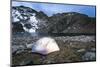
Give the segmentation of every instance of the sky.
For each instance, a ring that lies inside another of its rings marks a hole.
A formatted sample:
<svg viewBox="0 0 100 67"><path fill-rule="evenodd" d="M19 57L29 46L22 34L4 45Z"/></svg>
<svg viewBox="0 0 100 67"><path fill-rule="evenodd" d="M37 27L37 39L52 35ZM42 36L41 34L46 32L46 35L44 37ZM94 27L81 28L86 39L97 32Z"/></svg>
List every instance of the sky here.
<svg viewBox="0 0 100 67"><path fill-rule="evenodd" d="M12 4L12 6L21 6L21 5L29 7L35 9L37 11L42 11L49 16L52 16L54 14L66 12L76 12L80 13L85 14L91 17L95 17L96 8L95 10L96 7L94 6L78 5L64 4L59 4L47 3L43 3L29 2L23 2L13 1Z"/></svg>

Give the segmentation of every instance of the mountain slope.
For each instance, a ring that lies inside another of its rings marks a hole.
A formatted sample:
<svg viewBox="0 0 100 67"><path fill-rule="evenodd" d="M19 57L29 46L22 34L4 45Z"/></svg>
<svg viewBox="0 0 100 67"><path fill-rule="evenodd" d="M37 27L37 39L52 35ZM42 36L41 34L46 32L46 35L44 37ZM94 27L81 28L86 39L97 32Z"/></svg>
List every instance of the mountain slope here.
<svg viewBox="0 0 100 67"><path fill-rule="evenodd" d="M45 23L46 22L48 17L42 12L38 12L34 10L31 8L23 6L14 6L16 7L12 7L12 28L14 32L19 32L21 31L17 29L20 29L15 26L19 24L23 26L19 27L23 29L23 31L27 32L32 33L36 32L36 30L42 28L42 27ZM40 26L41 26L41 27L40 28Z"/></svg>
<svg viewBox="0 0 100 67"><path fill-rule="evenodd" d="M43 12L41 11L39 12L31 8L23 6L16 6L12 7L12 31L15 32L21 32L36 33L34 32L43 33L95 33L96 27L95 28L96 24L96 18L94 17L88 17L87 15L78 13L76 12L72 12L62 13L54 14L53 16L49 17Z"/></svg>
<svg viewBox="0 0 100 67"><path fill-rule="evenodd" d="M48 32L59 33L95 33L95 29L96 23L95 18L88 17L87 15L82 14L74 12L71 12L67 13L57 14L51 17L50 18L50 23L51 21L53 25L49 28L52 29Z"/></svg>

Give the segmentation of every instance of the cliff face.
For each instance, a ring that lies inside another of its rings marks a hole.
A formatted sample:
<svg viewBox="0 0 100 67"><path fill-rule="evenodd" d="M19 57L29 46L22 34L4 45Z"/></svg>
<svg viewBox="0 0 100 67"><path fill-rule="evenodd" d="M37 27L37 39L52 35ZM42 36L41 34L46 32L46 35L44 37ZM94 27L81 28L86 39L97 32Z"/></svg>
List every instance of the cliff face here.
<svg viewBox="0 0 100 67"><path fill-rule="evenodd" d="M32 33L36 32L43 33L95 33L96 25L96 20L95 16L94 18L92 17L88 17L87 15L74 12L63 13L59 13L54 15L50 17L49 17L41 11L39 12L31 8L23 6L14 6L16 7L12 7L12 28L13 32L27 32Z"/></svg>

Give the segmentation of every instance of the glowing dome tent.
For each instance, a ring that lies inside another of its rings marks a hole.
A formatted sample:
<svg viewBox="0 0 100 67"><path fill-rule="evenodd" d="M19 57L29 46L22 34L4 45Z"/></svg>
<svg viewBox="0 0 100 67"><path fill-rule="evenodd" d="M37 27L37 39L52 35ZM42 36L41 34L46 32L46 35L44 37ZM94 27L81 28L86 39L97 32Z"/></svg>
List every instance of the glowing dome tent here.
<svg viewBox="0 0 100 67"><path fill-rule="evenodd" d="M44 55L47 54L51 53L52 52L59 51L60 49L58 46L58 45L55 40L49 37L44 37L40 39L33 45L32 52L34 52L39 53Z"/></svg>

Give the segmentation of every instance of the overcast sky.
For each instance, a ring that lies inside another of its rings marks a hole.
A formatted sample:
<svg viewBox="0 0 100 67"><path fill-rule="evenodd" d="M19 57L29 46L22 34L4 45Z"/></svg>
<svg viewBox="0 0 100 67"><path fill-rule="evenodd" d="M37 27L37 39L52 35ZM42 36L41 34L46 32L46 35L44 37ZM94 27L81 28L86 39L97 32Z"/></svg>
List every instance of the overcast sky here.
<svg viewBox="0 0 100 67"><path fill-rule="evenodd" d="M52 16L53 14L67 12L77 12L85 14L92 17L95 17L95 11L96 13L95 6L90 6L76 5L71 5L65 4L67 5L63 4L54 4L46 3L42 3L28 2L21 2L13 1L12 4L12 6L20 6L21 5L33 8L34 9L37 11L42 11L49 16Z"/></svg>

